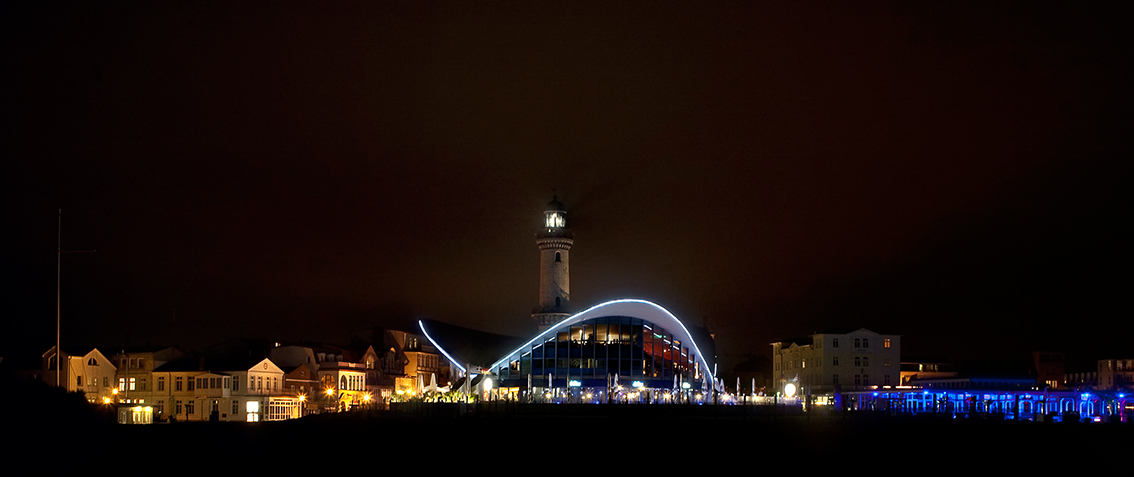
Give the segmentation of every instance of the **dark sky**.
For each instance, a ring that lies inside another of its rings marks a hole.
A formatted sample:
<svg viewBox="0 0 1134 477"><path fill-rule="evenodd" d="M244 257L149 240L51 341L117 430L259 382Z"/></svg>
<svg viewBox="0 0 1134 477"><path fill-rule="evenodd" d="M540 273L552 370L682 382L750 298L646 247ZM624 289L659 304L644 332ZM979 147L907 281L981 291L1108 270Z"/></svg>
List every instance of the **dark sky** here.
<svg viewBox="0 0 1134 477"><path fill-rule="evenodd" d="M929 2L773 7L745 2L545 6L375 2L307 4L180 2L128 5L80 4L0 6L4 70L0 170L3 204L0 251L0 350L42 350L53 341L57 210L63 208L63 249L97 249L97 253L64 255L61 301L65 342L104 346L168 343L194 347L236 337L344 341L350 331L422 316L499 333L529 335L537 291L536 227L554 187L567 207L576 242L572 252L572 303L580 307L619 297L647 298L716 333L721 355L770 354L770 341L862 327L903 336L903 355L957 361L1021 359L1035 349L1066 351L1079 360L1131 355L1129 205L1129 34L1121 15L1102 6L1040 6L1027 2Z"/></svg>

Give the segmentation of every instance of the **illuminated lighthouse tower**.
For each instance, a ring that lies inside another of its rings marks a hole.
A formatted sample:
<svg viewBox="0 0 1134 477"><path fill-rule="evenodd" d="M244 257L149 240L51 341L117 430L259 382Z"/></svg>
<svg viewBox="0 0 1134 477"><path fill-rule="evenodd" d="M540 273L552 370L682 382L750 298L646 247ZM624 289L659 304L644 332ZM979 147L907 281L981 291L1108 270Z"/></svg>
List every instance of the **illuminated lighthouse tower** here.
<svg viewBox="0 0 1134 477"><path fill-rule="evenodd" d="M533 311L532 317L537 323L541 332L570 316L569 252L573 242L573 235L567 227L565 206L553 196L553 200L549 202L545 211L543 226L536 235L536 242L540 251L540 269L539 304Z"/></svg>

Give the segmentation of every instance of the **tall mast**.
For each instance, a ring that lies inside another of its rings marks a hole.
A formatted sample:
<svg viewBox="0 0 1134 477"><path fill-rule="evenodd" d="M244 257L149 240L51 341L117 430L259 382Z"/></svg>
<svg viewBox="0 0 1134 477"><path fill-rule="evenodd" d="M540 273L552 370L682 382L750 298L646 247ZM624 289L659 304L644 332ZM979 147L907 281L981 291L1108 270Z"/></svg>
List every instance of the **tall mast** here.
<svg viewBox="0 0 1134 477"><path fill-rule="evenodd" d="M57 260L57 285L56 330L55 347L56 369L55 383L56 387L60 387L60 375L62 363L60 345L60 327L61 323L60 316L60 287L61 265L61 209L59 209L58 214Z"/></svg>

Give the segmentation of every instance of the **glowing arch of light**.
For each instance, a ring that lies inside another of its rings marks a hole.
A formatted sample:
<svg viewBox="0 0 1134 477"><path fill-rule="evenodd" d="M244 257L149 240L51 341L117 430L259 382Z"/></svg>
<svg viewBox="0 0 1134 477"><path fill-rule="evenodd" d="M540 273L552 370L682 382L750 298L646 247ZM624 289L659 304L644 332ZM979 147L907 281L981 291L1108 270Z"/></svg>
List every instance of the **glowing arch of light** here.
<svg viewBox="0 0 1134 477"><path fill-rule="evenodd" d="M647 320L670 331L678 339L684 343L689 343L704 367L703 374L709 377L712 369L686 327L671 313L661 306L649 301L638 299L620 299L606 302L592 307L574 315L554 325L493 363L489 369L495 370L513 355L541 340L547 335L555 332L560 328L582 322L587 319L611 316L625 316Z"/></svg>
<svg viewBox="0 0 1134 477"><path fill-rule="evenodd" d="M425 329L423 324L421 320L418 321L419 327L425 336L449 361L451 363L461 370L462 373L467 373L466 368L460 365L458 361L445 351L429 334Z"/></svg>

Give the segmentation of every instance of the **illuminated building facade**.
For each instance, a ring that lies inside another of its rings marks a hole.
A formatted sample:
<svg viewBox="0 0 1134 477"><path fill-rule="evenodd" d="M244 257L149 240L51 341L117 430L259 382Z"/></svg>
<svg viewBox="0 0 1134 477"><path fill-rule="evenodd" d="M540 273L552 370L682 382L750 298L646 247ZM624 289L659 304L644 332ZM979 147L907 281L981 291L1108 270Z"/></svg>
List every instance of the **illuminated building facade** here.
<svg viewBox="0 0 1134 477"><path fill-rule="evenodd" d="M372 331L372 345L364 360L367 370L367 384L371 391L373 398L384 404L388 402L396 396L405 394L407 390L412 390L414 385L414 379L407 378L406 369L410 361L404 350L406 332L380 328Z"/></svg>
<svg viewBox="0 0 1134 477"><path fill-rule="evenodd" d="M420 395L423 389L435 378L442 387L448 382L449 378L448 368L434 346L422 335L415 333L404 333L404 353L406 357L406 364L404 368L405 379L402 384L409 385L400 387L404 392L412 389L413 394Z"/></svg>
<svg viewBox="0 0 1134 477"><path fill-rule="evenodd" d="M885 411L893 414L918 413L944 414L957 418L1056 421L1131 422L1134 418L1134 397L1123 392L1064 388L1056 390L1036 381L1033 376L1021 377L955 377L918 379L915 386L883 387L844 393L842 405L851 410Z"/></svg>
<svg viewBox="0 0 1134 477"><path fill-rule="evenodd" d="M366 378L366 371L363 364L341 361L325 361L319 364L318 374L321 385L322 393L318 398L328 406L328 410L347 411L369 404L370 395L367 389Z"/></svg>
<svg viewBox="0 0 1134 477"><path fill-rule="evenodd" d="M530 392L530 401L581 402L609 402L613 401L664 402L697 400L702 389L709 389L705 382L710 379L711 368L693 335L676 317L660 306L643 300L618 300L599 305L565 319L526 342L490 366L502 388Z"/></svg>
<svg viewBox="0 0 1134 477"><path fill-rule="evenodd" d="M934 362L906 361L901 363L900 372L900 381L901 385L907 385L914 384L920 381L929 379L948 378L957 377L957 372L953 370L953 365L950 363Z"/></svg>
<svg viewBox="0 0 1134 477"><path fill-rule="evenodd" d="M1134 359L1109 359L1098 361L1097 389L1102 390L1117 390L1134 391Z"/></svg>
<svg viewBox="0 0 1134 477"><path fill-rule="evenodd" d="M62 353L63 366L57 370L57 358L54 345L47 352L42 355L43 362L42 380L50 385L55 385L57 371L60 386L70 392L83 392L88 401L96 403L114 399L115 378L117 369L112 362L108 359L97 349L93 349L82 355L73 355L66 352Z"/></svg>
<svg viewBox="0 0 1134 477"><path fill-rule="evenodd" d="M201 370L201 361L192 358L173 361L158 367L152 373L153 379L163 384L155 387L151 394L155 403L155 417L165 416L176 421L246 421L250 422L299 418L300 400L284 391L284 372L270 360L266 358L249 365L218 363L217 368Z"/></svg>
<svg viewBox="0 0 1134 477"><path fill-rule="evenodd" d="M1032 372L1036 377L1036 382L1051 389L1057 389L1061 387L1063 377L1065 373L1066 361L1064 353L1060 352L1032 352Z"/></svg>
<svg viewBox="0 0 1134 477"><path fill-rule="evenodd" d="M123 350L112 358L117 368L116 376L114 380L117 394L113 401L122 404L133 404L153 407L155 417L160 418L165 411L166 401L161 390L166 386L166 382L154 375L154 370L175 359L183 357L184 353L174 347L158 347L156 348L129 348Z"/></svg>
<svg viewBox="0 0 1134 477"><path fill-rule="evenodd" d="M715 383L711 372L712 338L701 330L690 330L664 308L645 300L625 299L601 304L574 315L528 340L492 335L430 320L421 320L420 325L424 334L461 373L486 374L487 378L475 377L474 383L491 382L490 386L477 385L483 399L513 399L528 402L634 402L638 403L701 402L712 399L709 391Z"/></svg>
<svg viewBox="0 0 1134 477"><path fill-rule="evenodd" d="M900 335L882 335L863 328L845 334L823 333L812 335L803 345L793 341L773 343L773 371L778 380L778 392L783 392L789 383L803 395L829 395L845 390L860 390L875 386L895 386L900 384Z"/></svg>

